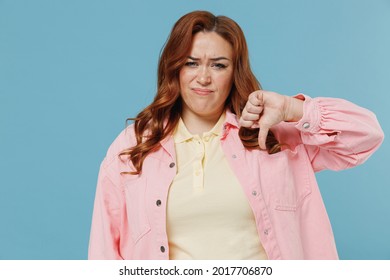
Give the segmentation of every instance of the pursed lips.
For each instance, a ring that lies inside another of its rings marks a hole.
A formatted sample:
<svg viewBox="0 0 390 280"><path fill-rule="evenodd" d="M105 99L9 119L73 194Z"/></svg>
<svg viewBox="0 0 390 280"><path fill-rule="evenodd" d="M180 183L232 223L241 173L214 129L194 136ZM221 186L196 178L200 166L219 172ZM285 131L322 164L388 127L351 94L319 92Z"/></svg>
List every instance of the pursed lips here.
<svg viewBox="0 0 390 280"><path fill-rule="evenodd" d="M206 96L214 92L213 90L201 88L192 88L192 92L193 91L197 94L202 96Z"/></svg>

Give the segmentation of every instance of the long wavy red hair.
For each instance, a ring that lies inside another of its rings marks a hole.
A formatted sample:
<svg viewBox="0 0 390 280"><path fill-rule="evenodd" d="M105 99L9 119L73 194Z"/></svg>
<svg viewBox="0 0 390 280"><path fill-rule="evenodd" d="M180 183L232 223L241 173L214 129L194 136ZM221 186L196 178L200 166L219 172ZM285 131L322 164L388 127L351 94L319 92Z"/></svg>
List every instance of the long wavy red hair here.
<svg viewBox="0 0 390 280"><path fill-rule="evenodd" d="M175 24L159 58L157 93L152 103L139 113L136 117L128 120L134 120L134 128L137 144L121 152L119 156L128 156L136 170L128 174L140 174L142 170L142 165L146 156L160 147L160 141L172 133L180 119L182 107L182 100L180 96L179 72L186 62L191 49L194 35L198 32L216 32L233 46L233 58L234 72L233 83L230 94L224 106L239 117L248 99L250 93L262 87L252 72L250 66L247 44L243 32L236 22L225 16L216 16L206 11L195 11L182 16ZM240 140L247 149L259 149L258 140L258 129L249 129L241 127L239 131ZM267 139L267 150L270 154L280 151L280 146L271 131Z"/></svg>

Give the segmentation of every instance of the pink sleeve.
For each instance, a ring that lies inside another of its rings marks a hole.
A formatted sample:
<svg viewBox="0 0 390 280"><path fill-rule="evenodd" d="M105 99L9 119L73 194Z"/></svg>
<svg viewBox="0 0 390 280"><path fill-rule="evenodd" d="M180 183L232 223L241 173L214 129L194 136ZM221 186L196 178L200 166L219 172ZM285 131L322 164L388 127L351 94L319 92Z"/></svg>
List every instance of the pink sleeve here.
<svg viewBox="0 0 390 280"><path fill-rule="evenodd" d="M304 114L302 118L295 126L300 132L302 142L305 146L312 164L314 170L319 171L325 169L340 170L352 167L363 163L380 145L384 138L383 132L374 114L368 110L343 99L331 98L311 98L307 96L300 95L299 97L304 97Z"/></svg>
<svg viewBox="0 0 390 280"><path fill-rule="evenodd" d="M88 258L91 259L121 259L128 258L133 250L133 245L129 236L129 227L127 217L124 186L122 172L128 172L132 166L129 166L127 161L123 162L119 157L119 153L125 149L134 145L134 137L133 126L131 125L121 132L110 146L100 168L96 190L94 206L90 236Z"/></svg>
<svg viewBox="0 0 390 280"><path fill-rule="evenodd" d="M122 191L110 177L105 166L106 164L106 158L102 163L100 169L96 191L90 238L88 257L90 259L123 259L120 254L120 231L124 208L124 200Z"/></svg>

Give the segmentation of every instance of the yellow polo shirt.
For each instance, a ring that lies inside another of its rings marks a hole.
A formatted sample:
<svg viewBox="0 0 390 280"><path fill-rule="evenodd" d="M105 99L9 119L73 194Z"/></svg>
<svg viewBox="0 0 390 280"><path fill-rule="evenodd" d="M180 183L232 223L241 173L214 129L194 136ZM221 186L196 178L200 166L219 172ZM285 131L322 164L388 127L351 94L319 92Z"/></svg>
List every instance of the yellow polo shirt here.
<svg viewBox="0 0 390 280"><path fill-rule="evenodd" d="M256 227L254 216L251 208L240 184L229 166L221 147L220 138L225 115L223 114L213 129L201 135L192 135L187 129L181 118L174 132L174 138L177 160L177 173L170 187L167 205L167 229L170 253L170 259L267 259L267 256L260 242Z"/></svg>

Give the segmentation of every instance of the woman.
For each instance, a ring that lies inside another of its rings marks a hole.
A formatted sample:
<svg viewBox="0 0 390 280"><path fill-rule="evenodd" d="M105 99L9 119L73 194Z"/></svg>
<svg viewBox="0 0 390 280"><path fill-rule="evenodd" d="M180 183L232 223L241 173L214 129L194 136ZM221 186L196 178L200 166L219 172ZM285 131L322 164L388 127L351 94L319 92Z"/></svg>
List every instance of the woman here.
<svg viewBox="0 0 390 280"><path fill-rule="evenodd" d="M135 123L126 128L111 145L101 166L96 193L89 252L89 259L338 259L331 226L313 173L324 169L340 170L362 164L383 142L383 133L374 114L345 100L330 98L311 98L302 94L292 97L262 90L250 69L247 47L242 30L233 20L223 16L216 17L208 12L196 11L184 16L175 24L160 58L158 72L158 90L154 101L135 118Z"/></svg>

